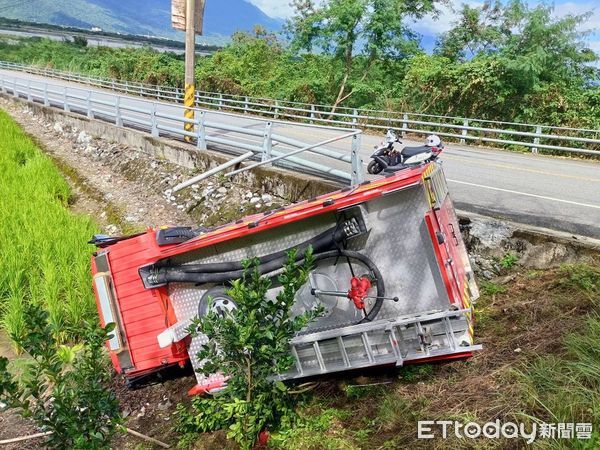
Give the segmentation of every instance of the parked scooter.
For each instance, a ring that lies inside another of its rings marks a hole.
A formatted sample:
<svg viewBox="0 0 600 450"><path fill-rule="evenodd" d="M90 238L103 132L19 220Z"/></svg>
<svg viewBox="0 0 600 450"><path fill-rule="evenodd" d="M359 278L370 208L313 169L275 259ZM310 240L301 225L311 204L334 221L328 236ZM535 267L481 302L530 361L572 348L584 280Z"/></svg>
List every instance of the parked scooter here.
<svg viewBox="0 0 600 450"><path fill-rule="evenodd" d="M386 137L380 146L376 147L375 152L370 156L373 160L368 164L367 171L372 174L377 174L383 171L388 172L394 172L405 168L412 167L433 161L437 158L444 148L440 138L436 135L431 135L427 137L425 145L416 147L404 147L398 151L394 147L394 143L401 143L396 133L392 130L388 130Z"/></svg>
<svg viewBox="0 0 600 450"><path fill-rule="evenodd" d="M390 166L390 156L394 149L394 145L396 142L401 143L393 130L389 129L386 134L385 139L381 142L379 146L375 146L375 150L370 157L372 159L367 167L367 172L370 174L377 174L383 171L385 167Z"/></svg>

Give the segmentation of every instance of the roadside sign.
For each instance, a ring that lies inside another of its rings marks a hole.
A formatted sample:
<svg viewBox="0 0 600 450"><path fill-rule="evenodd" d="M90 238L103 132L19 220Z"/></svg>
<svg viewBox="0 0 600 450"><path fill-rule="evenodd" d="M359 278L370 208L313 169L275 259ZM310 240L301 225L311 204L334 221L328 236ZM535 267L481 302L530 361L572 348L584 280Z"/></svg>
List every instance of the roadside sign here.
<svg viewBox="0 0 600 450"><path fill-rule="evenodd" d="M186 0L172 0L172 27L178 30L186 31ZM196 0L195 12L196 20L195 28L196 30L196 34L201 35L203 30L203 21L205 4L205 0Z"/></svg>

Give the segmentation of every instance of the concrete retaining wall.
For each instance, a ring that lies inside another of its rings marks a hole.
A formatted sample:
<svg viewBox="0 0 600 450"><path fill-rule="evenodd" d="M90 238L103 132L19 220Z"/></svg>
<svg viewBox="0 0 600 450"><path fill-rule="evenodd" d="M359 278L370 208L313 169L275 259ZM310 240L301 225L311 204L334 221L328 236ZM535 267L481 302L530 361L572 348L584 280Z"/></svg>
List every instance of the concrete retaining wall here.
<svg viewBox="0 0 600 450"><path fill-rule="evenodd" d="M142 152L153 158L162 159L199 173L205 172L234 158L219 152L209 150L201 151L190 145L164 138L155 138L145 133L128 128L123 128L106 122L34 103L5 94L0 94L4 98L28 105L36 115L42 116L50 122L60 122L65 125L82 130L94 137L122 144ZM339 189L339 185L313 176L301 174L284 169L267 167L261 167L236 175L236 182L243 183L250 189L263 190L293 201L309 198Z"/></svg>

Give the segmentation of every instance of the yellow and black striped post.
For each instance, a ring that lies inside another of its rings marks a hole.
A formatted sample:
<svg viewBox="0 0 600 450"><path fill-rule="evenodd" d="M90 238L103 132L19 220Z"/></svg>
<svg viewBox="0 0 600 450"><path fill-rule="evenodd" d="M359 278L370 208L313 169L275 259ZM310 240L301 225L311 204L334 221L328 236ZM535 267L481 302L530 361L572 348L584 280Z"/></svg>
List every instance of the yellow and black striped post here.
<svg viewBox="0 0 600 450"><path fill-rule="evenodd" d="M185 92L184 103L185 109L184 116L186 120L184 127L185 131L190 133L194 131L194 125L191 121L195 119L195 113L194 109L195 105L195 84L185 84ZM191 142L192 140L191 136L185 135L185 142Z"/></svg>
<svg viewBox="0 0 600 450"><path fill-rule="evenodd" d="M196 0L186 0L186 31L185 54L185 86L184 109L184 116L186 120L184 126L184 130L190 133L194 131L194 124L188 120L194 120L195 92L195 54L196 32L195 28L196 22ZM185 142L191 142L193 137L186 135Z"/></svg>

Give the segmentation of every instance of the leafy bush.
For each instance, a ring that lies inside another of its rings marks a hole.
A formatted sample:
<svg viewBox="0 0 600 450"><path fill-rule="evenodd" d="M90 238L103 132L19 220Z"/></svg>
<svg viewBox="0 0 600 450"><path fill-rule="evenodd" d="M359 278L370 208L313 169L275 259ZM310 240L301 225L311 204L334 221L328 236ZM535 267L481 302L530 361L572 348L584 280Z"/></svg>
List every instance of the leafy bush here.
<svg viewBox="0 0 600 450"><path fill-rule="evenodd" d="M8 359L0 357L0 400L10 407L19 409L24 417L32 417L43 430L52 432L47 439L47 445L54 449L107 449L112 436L120 422L120 410L115 396L108 388L110 374L105 363L104 343L111 328L103 330L89 326L85 331L85 344L69 347L60 345L46 312L38 306L28 305L25 309L25 332L20 336L12 336L33 359L27 364L24 375L14 376L8 370Z"/></svg>
<svg viewBox="0 0 600 450"><path fill-rule="evenodd" d="M229 438L234 440L244 449L251 448L261 431L266 428L274 429L290 427L295 418L293 394L283 382L274 380L273 376L284 373L295 363L289 349L289 340L322 312L318 307L294 318L290 313L297 292L306 282L313 263L312 253L308 251L301 266L296 264L296 251L290 251L287 262L278 278L281 288L274 301L265 298L272 285L271 279L260 275L256 260L245 261L243 278L234 282L228 293L236 304L237 308L223 316L213 311L198 319L192 326L207 336L209 340L197 357L206 360L201 372L207 375L220 371L229 377L226 388L213 399L195 398L192 402L192 410L188 413L183 407L179 408L181 420L178 431L187 432L204 432L227 428Z"/></svg>

